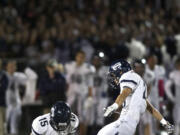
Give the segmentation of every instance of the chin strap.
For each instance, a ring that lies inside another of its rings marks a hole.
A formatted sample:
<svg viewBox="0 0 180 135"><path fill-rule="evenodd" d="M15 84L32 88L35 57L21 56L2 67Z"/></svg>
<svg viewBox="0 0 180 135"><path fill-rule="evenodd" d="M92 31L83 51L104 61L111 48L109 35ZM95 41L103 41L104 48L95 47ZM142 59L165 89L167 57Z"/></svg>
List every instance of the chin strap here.
<svg viewBox="0 0 180 135"><path fill-rule="evenodd" d="M52 120L49 121L49 122L51 126L55 131L59 132L64 131L68 128L69 128L70 124L69 122L67 126L65 129L61 130L57 128L56 127L56 126Z"/></svg>

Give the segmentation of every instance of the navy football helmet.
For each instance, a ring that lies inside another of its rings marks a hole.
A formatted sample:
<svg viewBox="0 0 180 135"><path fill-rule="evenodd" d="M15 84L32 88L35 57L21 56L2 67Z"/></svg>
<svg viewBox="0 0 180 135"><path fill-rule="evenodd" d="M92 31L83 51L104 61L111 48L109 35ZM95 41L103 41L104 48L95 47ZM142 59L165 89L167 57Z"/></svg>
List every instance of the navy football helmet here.
<svg viewBox="0 0 180 135"><path fill-rule="evenodd" d="M119 60L118 60L112 63L109 69L108 77L108 81L109 85L113 88L116 88L116 90L119 86L119 80L122 74L123 74L131 70L131 66L130 65L126 60L122 59L121 59Z"/></svg>
<svg viewBox="0 0 180 135"><path fill-rule="evenodd" d="M50 123L53 129L57 131L64 131L67 127L68 129L68 127L70 123L71 114L71 110L69 106L64 102L63 101L59 101L55 103L51 109L50 118Z"/></svg>

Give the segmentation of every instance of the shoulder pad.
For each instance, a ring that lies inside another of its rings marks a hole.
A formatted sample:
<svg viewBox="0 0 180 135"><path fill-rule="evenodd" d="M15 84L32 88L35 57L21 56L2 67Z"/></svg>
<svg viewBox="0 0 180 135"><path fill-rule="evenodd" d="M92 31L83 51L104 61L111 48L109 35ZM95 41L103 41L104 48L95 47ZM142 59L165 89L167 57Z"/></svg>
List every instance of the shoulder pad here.
<svg viewBox="0 0 180 135"><path fill-rule="evenodd" d="M127 87L131 88L133 90L136 88L139 82L139 75L138 75L133 71L128 71L128 72L123 74L120 79L120 86L122 86L122 88L126 86Z"/></svg>
<svg viewBox="0 0 180 135"><path fill-rule="evenodd" d="M132 70L130 71L129 71L125 73L121 76L120 80L132 80L136 82L138 82L135 80L138 80L139 75Z"/></svg>
<svg viewBox="0 0 180 135"><path fill-rule="evenodd" d="M76 132L79 125L79 120L77 116L73 113L71 115L71 133L75 133Z"/></svg>
<svg viewBox="0 0 180 135"><path fill-rule="evenodd" d="M43 115L38 117L33 121L32 126L32 133L34 133L35 135L38 134L36 135L43 134L47 131L47 130L49 123L49 119L48 121L47 115Z"/></svg>

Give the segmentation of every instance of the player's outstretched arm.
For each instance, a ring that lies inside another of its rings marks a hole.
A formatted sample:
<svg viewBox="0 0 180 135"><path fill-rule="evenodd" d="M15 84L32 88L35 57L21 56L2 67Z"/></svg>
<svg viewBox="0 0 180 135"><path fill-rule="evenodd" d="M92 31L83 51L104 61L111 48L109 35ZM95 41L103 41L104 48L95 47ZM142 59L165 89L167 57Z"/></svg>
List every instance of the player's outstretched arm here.
<svg viewBox="0 0 180 135"><path fill-rule="evenodd" d="M114 104L113 104L107 108L104 114L104 117L110 116L113 112L117 110L123 103L125 101L126 97L128 97L132 91L132 89L127 87L125 87L122 91L122 92L117 98Z"/></svg>
<svg viewBox="0 0 180 135"><path fill-rule="evenodd" d="M174 130L174 126L169 123L169 122L165 120L159 111L153 107L151 103L147 100L146 99L147 107L148 112L152 114L153 116L154 117L158 120L167 131L168 133L172 133Z"/></svg>
<svg viewBox="0 0 180 135"><path fill-rule="evenodd" d="M158 110L153 107L151 103L147 100L146 99L147 107L147 111L153 115L153 117L154 117L159 121L160 121L164 118L163 117Z"/></svg>

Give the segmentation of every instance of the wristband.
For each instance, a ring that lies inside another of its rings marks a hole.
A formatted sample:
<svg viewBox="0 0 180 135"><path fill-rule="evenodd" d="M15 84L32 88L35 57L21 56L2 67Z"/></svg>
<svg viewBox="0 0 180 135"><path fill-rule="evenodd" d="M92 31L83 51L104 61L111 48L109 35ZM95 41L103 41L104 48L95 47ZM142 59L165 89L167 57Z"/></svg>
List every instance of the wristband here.
<svg viewBox="0 0 180 135"><path fill-rule="evenodd" d="M166 125L167 123L167 122L163 117L160 122L162 125Z"/></svg>
<svg viewBox="0 0 180 135"><path fill-rule="evenodd" d="M115 103L111 106L115 109L118 109L119 105L116 103Z"/></svg>

